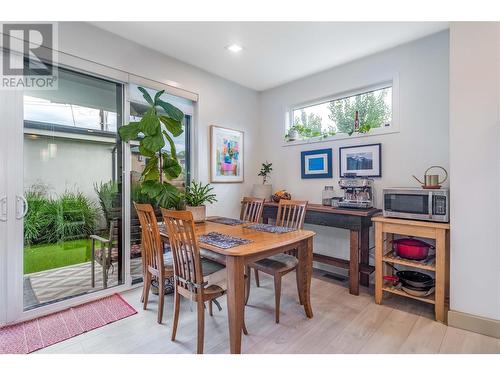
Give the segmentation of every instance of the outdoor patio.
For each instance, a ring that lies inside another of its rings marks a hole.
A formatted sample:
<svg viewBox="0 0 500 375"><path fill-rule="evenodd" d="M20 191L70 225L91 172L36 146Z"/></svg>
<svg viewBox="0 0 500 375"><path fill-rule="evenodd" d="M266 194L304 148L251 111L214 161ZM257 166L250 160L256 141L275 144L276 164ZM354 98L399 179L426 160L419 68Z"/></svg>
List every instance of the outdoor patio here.
<svg viewBox="0 0 500 375"><path fill-rule="evenodd" d="M91 284L91 261L79 264L28 274L24 276L23 294L24 302L24 309L27 310L35 308L45 304L101 290L103 286L102 273L102 267L96 262L95 277L95 288ZM133 258L131 261L131 270L132 280L142 278L142 262L141 258ZM108 278L108 287L112 287L118 285L118 264L115 262L110 270Z"/></svg>

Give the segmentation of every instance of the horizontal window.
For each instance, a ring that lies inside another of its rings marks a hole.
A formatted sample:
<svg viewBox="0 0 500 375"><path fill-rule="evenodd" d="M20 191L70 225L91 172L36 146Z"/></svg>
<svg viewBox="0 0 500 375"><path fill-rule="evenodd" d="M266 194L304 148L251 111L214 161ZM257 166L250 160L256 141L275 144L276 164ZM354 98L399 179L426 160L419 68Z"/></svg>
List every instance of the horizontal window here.
<svg viewBox="0 0 500 375"><path fill-rule="evenodd" d="M289 142L316 138L320 139L342 134L352 135L356 133L369 133L372 129L390 127L392 120L392 86L387 86L361 92L354 95L337 98L327 101L294 108L290 112L290 118L285 135L285 141Z"/></svg>
<svg viewBox="0 0 500 375"><path fill-rule="evenodd" d="M117 129L117 109L119 105L120 96L117 90L121 90L121 87L112 82L65 69L59 68L58 90L47 90L25 91L24 98L24 104L25 120L40 123L45 123L81 129L115 133Z"/></svg>

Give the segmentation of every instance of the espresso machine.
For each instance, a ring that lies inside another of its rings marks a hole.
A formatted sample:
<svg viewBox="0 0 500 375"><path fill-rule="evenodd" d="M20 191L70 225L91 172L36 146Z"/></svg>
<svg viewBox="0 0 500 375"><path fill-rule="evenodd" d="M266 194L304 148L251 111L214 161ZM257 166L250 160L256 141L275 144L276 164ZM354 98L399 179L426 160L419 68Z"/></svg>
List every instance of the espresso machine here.
<svg viewBox="0 0 500 375"><path fill-rule="evenodd" d="M372 208L374 205L373 196L374 198L373 180L365 177L357 177L354 173L354 175L347 174L339 180L339 185L344 194L343 198L337 202L337 207L350 208L356 208L363 209Z"/></svg>

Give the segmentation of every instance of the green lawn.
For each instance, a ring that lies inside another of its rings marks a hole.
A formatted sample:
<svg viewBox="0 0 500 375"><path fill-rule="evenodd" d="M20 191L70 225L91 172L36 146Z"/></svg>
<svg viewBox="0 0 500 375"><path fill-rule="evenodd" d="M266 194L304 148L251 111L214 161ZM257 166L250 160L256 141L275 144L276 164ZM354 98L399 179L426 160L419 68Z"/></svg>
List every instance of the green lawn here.
<svg viewBox="0 0 500 375"><path fill-rule="evenodd" d="M91 241L87 239L81 239L79 240L75 240L52 244L43 244L24 248L24 274L27 274L52 269L81 263L89 261L91 257Z"/></svg>

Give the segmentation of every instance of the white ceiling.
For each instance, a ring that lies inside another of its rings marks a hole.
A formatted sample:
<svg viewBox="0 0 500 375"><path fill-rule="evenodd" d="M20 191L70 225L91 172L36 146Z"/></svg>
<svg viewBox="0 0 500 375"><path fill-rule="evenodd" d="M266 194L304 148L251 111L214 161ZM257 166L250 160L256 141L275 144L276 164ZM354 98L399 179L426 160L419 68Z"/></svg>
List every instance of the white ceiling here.
<svg viewBox="0 0 500 375"><path fill-rule="evenodd" d="M222 77L259 91L265 90L285 83L422 37L448 28L448 23L443 22L255 22L92 22L96 26ZM234 43L242 45L245 49L237 54L229 52L225 47Z"/></svg>

